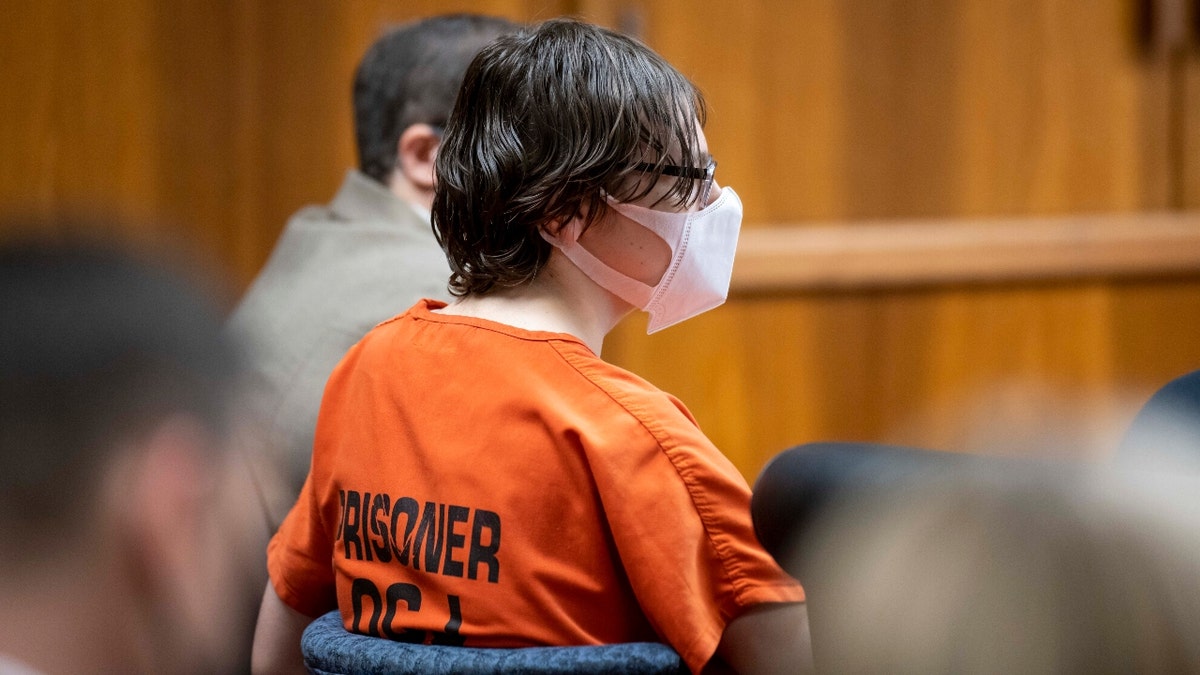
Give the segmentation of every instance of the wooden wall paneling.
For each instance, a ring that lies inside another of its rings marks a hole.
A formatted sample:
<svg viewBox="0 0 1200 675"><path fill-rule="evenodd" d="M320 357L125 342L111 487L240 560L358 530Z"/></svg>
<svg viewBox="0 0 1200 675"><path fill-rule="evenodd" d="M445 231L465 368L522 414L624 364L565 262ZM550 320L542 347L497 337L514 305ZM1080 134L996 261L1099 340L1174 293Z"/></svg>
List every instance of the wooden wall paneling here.
<svg viewBox="0 0 1200 675"><path fill-rule="evenodd" d="M642 3L645 39L702 86L712 107L708 138L721 165L717 179L736 187L747 203L747 228L819 219L853 221L933 216L1022 215L1160 210L1169 206L1167 82L1162 62L1140 58L1133 46L1130 7L1119 0L1092 3L975 0L922 2L916 0L696 3L668 0ZM821 438L900 439L950 450L990 445L979 411L993 412L991 425L1036 431L1051 409L1069 410L1076 439L1060 453L1095 453L1107 425L1090 419L1111 417L1117 379L1114 289L1104 282L1033 283L997 287L893 289L851 293L740 295L714 314L649 338L639 334L644 320L632 318L610 337L605 354L679 395L749 478L773 451L796 442ZM711 357L695 367L681 358L689 344L714 352L728 372L713 376ZM725 394L711 390L715 382L734 383Z"/></svg>
<svg viewBox="0 0 1200 675"><path fill-rule="evenodd" d="M0 109L0 202L6 212L48 214L59 208L89 206L96 210L146 215L156 193L159 177L146 158L157 150L151 140L159 123L149 102L154 94L147 74L147 46L153 29L148 2L110 3L50 1L40 3L22 2L7 5L0 26L0 83L5 93Z"/></svg>
<svg viewBox="0 0 1200 675"><path fill-rule="evenodd" d="M1172 99L1171 115L1178 127L1176 142L1177 175L1179 200L1183 209L1200 209L1200 7L1192 5L1193 14L1187 26L1176 65L1178 95Z"/></svg>
<svg viewBox="0 0 1200 675"><path fill-rule="evenodd" d="M964 28L959 14L962 2L892 2L879 3L853 2L837 5L837 24L843 37L837 58L844 64L845 74L841 81L847 130L834 171L844 187L839 216L857 218L956 213L956 199L961 193L962 173L951 168L962 164L961 145L952 125L947 123L960 103L957 99L963 87L958 39ZM807 68L807 61L798 61L794 68Z"/></svg>
<svg viewBox="0 0 1200 675"><path fill-rule="evenodd" d="M350 98L352 73L358 57L354 49L351 13L361 4L315 3L306 12L289 11L287 3L262 3L242 10L244 60L237 65L242 83L236 105L245 115L237 182L245 208L238 226L243 232L238 253L240 283L247 284L267 257L288 217L303 205L327 202L334 194L345 170L355 162Z"/></svg>
<svg viewBox="0 0 1200 675"><path fill-rule="evenodd" d="M773 295L738 297L696 327L671 328L676 334L611 341L605 354L682 397L709 434L750 477L772 453L797 442L832 439L888 441L951 450L1018 452L1021 446L1075 456L1100 456L1112 450L1112 429L1131 417L1120 396L1164 369L1162 354L1125 354L1139 346L1112 334L1116 315L1131 308L1114 305L1109 285L1095 283L854 292L828 292L794 297ZM1200 363L1200 353L1194 345L1175 345L1188 355L1174 360ZM1042 430L1055 433L1059 447L1033 442ZM1144 311L1139 315L1152 332L1165 318ZM1180 301L1194 317L1200 303ZM1174 287L1178 282L1167 282L1155 294ZM711 355L710 359L696 358L695 349ZM717 391L717 382L737 384Z"/></svg>
<svg viewBox="0 0 1200 675"><path fill-rule="evenodd" d="M53 53L47 50L36 50L35 45L52 41L54 30L54 7L49 3L19 5L8 9L7 18L0 22L0 85L7 94L0 98L0 201L6 216L15 210L31 212L41 210L43 204L52 198L54 191L53 176L31 147L47 147L53 142L54 130L49 118L55 107L55 90L52 79L48 75L54 64Z"/></svg>
<svg viewBox="0 0 1200 675"><path fill-rule="evenodd" d="M342 80L345 69L343 15L335 3L313 3L302 11L291 11L281 3L215 3L155 4L151 62L155 91L150 99L161 117L160 132L153 141L158 150L154 171L164 179L156 197L157 215L181 228L185 236L221 261L229 271L231 295L245 285L261 265L287 215L303 204L324 200L336 187L349 148L344 143L350 125L341 107L348 93L332 97L330 83Z"/></svg>
<svg viewBox="0 0 1200 675"><path fill-rule="evenodd" d="M791 222L808 219L1035 213L1167 207L1167 179L1161 161L1167 146L1164 107L1167 85L1162 66L1136 58L1128 3L1116 0L1093 3L968 0L873 0L729 3L664 1L643 4L645 39L702 86L714 111L708 131L726 183L741 187L756 221Z"/></svg>
<svg viewBox="0 0 1200 675"><path fill-rule="evenodd" d="M14 54L0 75L6 91L0 196L5 211L32 211L46 215L66 209L120 217L125 236L173 239L223 261L230 232L238 231L238 131L249 136L234 104L239 61L237 3L181 4L54 0L42 3L12 2L0 27L0 43Z"/></svg>
<svg viewBox="0 0 1200 675"><path fill-rule="evenodd" d="M365 0L353 3L327 2L317 3L319 11L305 17L291 18L290 3L260 4L247 19L257 25L256 36L247 46L250 60L247 66L259 86L246 91L254 136L246 140L254 148L244 169L258 203L243 227L254 234L241 255L243 283L248 282L267 257L288 216L303 204L326 202L335 193L345 171L357 164L354 142L351 95L353 73L364 51L388 27L421 17L450 12L474 12L525 21L555 16L566 4L564 0L423 0L403 3L383 0Z"/></svg>
<svg viewBox="0 0 1200 675"><path fill-rule="evenodd" d="M1168 154L1171 141L1167 102L1171 92L1165 58L1139 54L1135 39L1135 3L1113 0L1091 3L975 0L963 3L956 64L961 73L960 103L953 109L950 124L964 150L961 164L947 168L965 176L959 214L1034 214L1171 208Z"/></svg>
<svg viewBox="0 0 1200 675"><path fill-rule="evenodd" d="M1135 400L1139 405L1155 390L1175 377L1200 368L1200 280L1194 277L1189 279L1130 280L1116 285L1114 291L1112 321L1114 377L1122 386L1121 393Z"/></svg>
<svg viewBox="0 0 1200 675"><path fill-rule="evenodd" d="M1200 293L1194 293L1200 272L1200 228L1195 213L949 221L756 229L744 233L738 265L756 263L776 276L736 266L730 305L659 335L609 345L608 354L675 392L704 377L703 390L693 399L699 419L725 450L755 468L762 459L753 449L826 438L868 439L980 452L1044 452L1083 457L1107 456L1133 412L1132 403L1200 359ZM700 337L685 334L694 322Z"/></svg>
<svg viewBox="0 0 1200 675"><path fill-rule="evenodd" d="M354 159L348 88L353 67L382 24L459 8L535 20L563 12L609 12L609 20L634 29L701 85L710 103L709 139L721 165L717 179L736 187L747 203L748 228L822 220L1159 209L1168 200L1170 176L1162 157L1170 140L1164 102L1169 86L1160 60L1129 55L1127 4L1114 0L1091 3L972 0L760 0L745 3L615 0L304 3L175 3L50 0L10 3L0 24L0 207L50 213L71 203L143 217L140 222L197 240L231 266L231 285L245 284L262 264L287 216L302 204L327 200ZM968 416L952 409L989 409L985 393L1015 379L1039 383L1106 411L1131 387L1135 396L1200 357L1195 351L1195 283L1176 279L1153 282L1087 282L735 296L726 308L647 339L642 318L626 321L610 339L605 353L680 396L749 477L775 449L818 438L906 439L949 448L970 443ZM998 419L1036 418L1037 404L1004 392L1009 409ZM1194 172L1184 171L1184 195L1194 195Z"/></svg>
<svg viewBox="0 0 1200 675"><path fill-rule="evenodd" d="M1107 321L1111 307L1103 284L1085 283L1029 288L994 288L941 290L927 342L914 346L934 353L925 376L925 406L918 406L904 433L921 445L928 444L953 450L1023 453L1049 451L1062 455L1098 452L1093 420L1080 418L1082 401L1111 384ZM1030 291L1037 291L1037 302L1029 302Z"/></svg>
<svg viewBox="0 0 1200 675"><path fill-rule="evenodd" d="M838 22L836 3L806 2L687 3L671 0L643 4L644 39L700 86L708 102L709 118L706 130L711 149L719 163L717 181L734 187L745 202L749 221L786 222L804 217L833 217L843 215L843 184L837 179L847 123L844 82L846 66L839 54L847 37ZM813 202L797 208L799 195L811 196Z"/></svg>
<svg viewBox="0 0 1200 675"><path fill-rule="evenodd" d="M147 58L152 91L147 98L159 120L158 131L150 141L155 151L145 158L150 170L161 178L154 200L156 215L171 227L180 228L182 236L229 269L231 296L245 272L246 219L261 206L260 199L271 192L245 182L254 175L250 170L261 154L253 152L262 133L250 128L246 94L262 85L248 65L253 63L249 49L250 42L261 37L245 4L227 3L154 3L151 18L153 24Z"/></svg>
<svg viewBox="0 0 1200 675"><path fill-rule="evenodd" d="M474 11L523 20L550 16L567 5L563 1L505 0L340 3L329 0L302 3L221 1L208 3L109 2L102 0L23 1L7 4L0 28L1 82L7 94L0 103L0 203L4 210L47 213L74 205L134 218L127 227L150 229L188 241L229 268L233 289L246 285L265 260L287 217L303 204L327 201L355 159L350 102L351 77L360 55L385 25L439 12Z"/></svg>

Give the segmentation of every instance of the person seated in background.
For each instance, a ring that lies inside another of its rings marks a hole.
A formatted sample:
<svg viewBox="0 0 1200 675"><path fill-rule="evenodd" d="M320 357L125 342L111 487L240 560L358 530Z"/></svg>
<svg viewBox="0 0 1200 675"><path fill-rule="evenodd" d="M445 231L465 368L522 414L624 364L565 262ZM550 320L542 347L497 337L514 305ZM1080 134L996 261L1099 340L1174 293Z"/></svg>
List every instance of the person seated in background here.
<svg viewBox="0 0 1200 675"><path fill-rule="evenodd" d="M255 485L249 480L245 454L236 450L239 362L234 347L222 336L220 314L211 299L190 281L115 248L22 239L0 247L0 537L0 673L227 673L247 669L255 605L246 603L248 584L261 590L260 557L268 535ZM100 232L114 229L80 223L81 228Z"/></svg>
<svg viewBox="0 0 1200 675"><path fill-rule="evenodd" d="M692 670L727 667L739 672L805 672L810 666L804 592L758 544L749 518L750 489L737 470L706 437L682 403L647 382L598 358L605 335L634 308L648 311L653 332L720 305L727 294L743 207L733 189L716 186L704 132L704 101L693 84L643 44L602 28L566 19L549 21L485 46L468 70L438 153L433 223L450 263L453 305L427 299L372 330L338 365L328 384L316 432L311 471L300 498L268 548L269 574L255 640L256 672L300 671L300 633L313 618L338 607L348 630L405 641L490 647L665 641Z"/></svg>
<svg viewBox="0 0 1200 675"><path fill-rule="evenodd" d="M808 589L813 619L814 660L820 673L975 674L1167 674L1200 672L1200 585L1200 478L1153 471L1129 471L1082 465L1030 464L937 466L910 473L885 488L882 481L833 506L796 548L796 558L783 562L814 580Z"/></svg>
<svg viewBox="0 0 1200 675"><path fill-rule="evenodd" d="M313 433L323 388L330 372L344 353L374 325L391 317L422 297L446 297L447 264L430 228L429 211L433 196L433 165L444 126L468 63L484 44L517 26L505 19L457 13L429 18L397 27L379 38L364 55L355 75L353 97L359 169L350 171L330 205L305 207L288 222L267 263L229 319L229 329L246 337L253 348L252 374L269 428L269 440L282 456L293 488L285 503L273 507L273 522L278 523L297 495L309 468Z"/></svg>

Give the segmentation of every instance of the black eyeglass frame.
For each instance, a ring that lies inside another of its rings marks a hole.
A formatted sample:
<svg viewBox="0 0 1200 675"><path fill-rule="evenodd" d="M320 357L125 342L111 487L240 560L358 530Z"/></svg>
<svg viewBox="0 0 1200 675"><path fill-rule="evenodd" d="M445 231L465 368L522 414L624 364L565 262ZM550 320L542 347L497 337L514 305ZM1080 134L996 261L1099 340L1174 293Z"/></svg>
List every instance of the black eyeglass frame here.
<svg viewBox="0 0 1200 675"><path fill-rule="evenodd" d="M674 165L657 165L645 162L633 164L632 168L639 171L650 172L658 171L663 175L675 177L684 177L703 181L700 189L698 202L702 208L708 205L708 198L714 183L715 170L717 166L716 160L710 158L708 164L703 168Z"/></svg>

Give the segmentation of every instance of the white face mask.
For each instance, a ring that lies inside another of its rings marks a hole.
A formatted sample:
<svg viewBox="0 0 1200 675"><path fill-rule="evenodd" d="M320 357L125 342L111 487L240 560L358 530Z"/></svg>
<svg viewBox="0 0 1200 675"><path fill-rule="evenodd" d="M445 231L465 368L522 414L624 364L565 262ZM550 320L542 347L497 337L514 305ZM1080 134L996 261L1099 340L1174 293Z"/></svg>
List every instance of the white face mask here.
<svg viewBox="0 0 1200 675"><path fill-rule="evenodd" d="M556 239L543 232L543 237L558 249L594 282L634 306L651 314L646 333L656 332L721 305L727 297L743 210L740 199L731 188L722 187L719 197L701 211L689 213L664 212L609 199L609 205L620 214L654 232L668 244L672 252L671 262L656 286L648 286L613 269L588 252L578 241L582 224L579 219L573 220Z"/></svg>

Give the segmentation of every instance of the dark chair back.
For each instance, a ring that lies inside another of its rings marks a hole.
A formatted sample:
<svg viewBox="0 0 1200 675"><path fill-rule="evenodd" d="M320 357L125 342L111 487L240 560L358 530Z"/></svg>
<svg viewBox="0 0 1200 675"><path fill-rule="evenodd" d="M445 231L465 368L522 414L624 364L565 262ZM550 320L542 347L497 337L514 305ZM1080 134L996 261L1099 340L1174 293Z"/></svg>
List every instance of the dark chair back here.
<svg viewBox="0 0 1200 675"><path fill-rule="evenodd" d="M768 551L785 565L790 564L793 543L804 539L823 514L837 501L848 501L882 489L900 489L908 481L927 477L933 473L980 463L978 456L880 444L855 442L818 442L796 446L775 456L761 472L754 486L751 506L754 525L759 540Z"/></svg>

